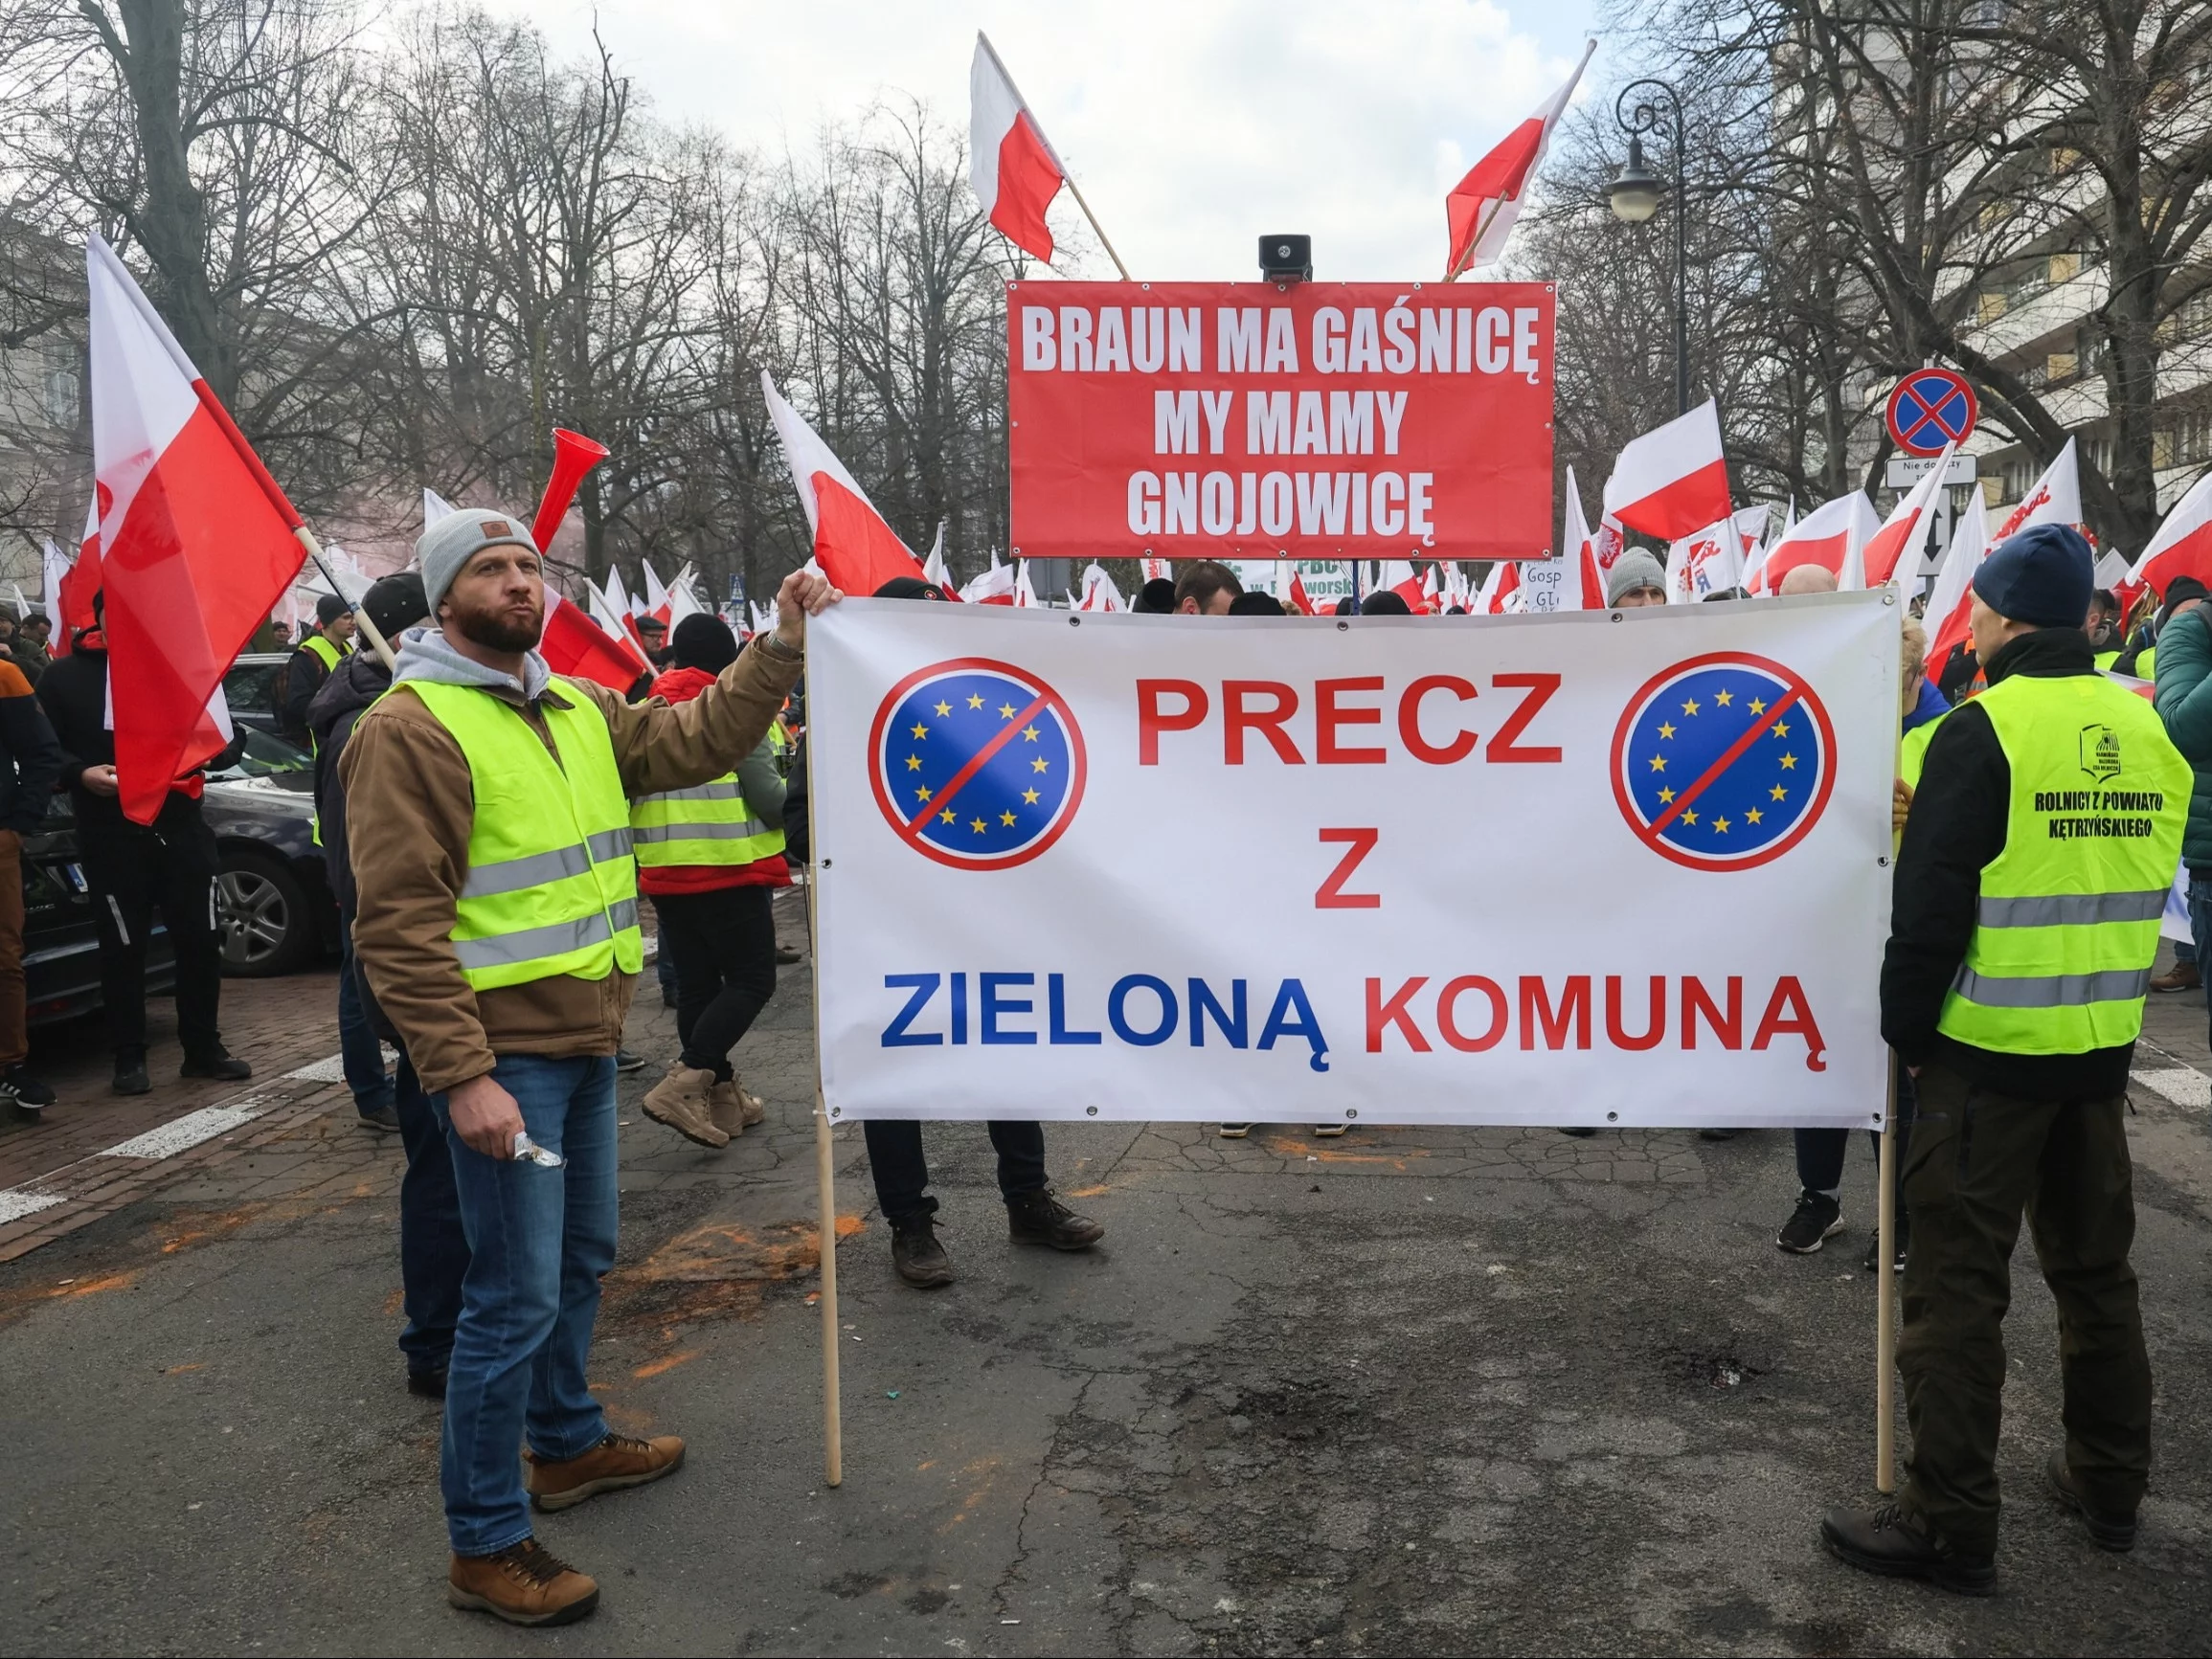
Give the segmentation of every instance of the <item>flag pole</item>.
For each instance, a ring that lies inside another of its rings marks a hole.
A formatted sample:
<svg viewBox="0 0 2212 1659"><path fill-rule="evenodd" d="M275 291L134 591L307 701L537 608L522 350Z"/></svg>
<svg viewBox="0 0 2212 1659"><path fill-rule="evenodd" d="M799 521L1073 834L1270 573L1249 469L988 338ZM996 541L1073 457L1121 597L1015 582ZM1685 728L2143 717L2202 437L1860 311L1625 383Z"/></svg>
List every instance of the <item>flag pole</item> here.
<svg viewBox="0 0 2212 1659"><path fill-rule="evenodd" d="M343 598L347 597L312 531L303 522L294 526L294 534L334 594ZM391 645L370 617L365 608L350 601L358 627L386 669L395 671L395 658Z"/></svg>
<svg viewBox="0 0 2212 1659"><path fill-rule="evenodd" d="M1505 198L1501 196L1492 199L1488 213L1478 226L1474 235L1455 260L1446 278L1447 282L1456 280L1467 268L1478 246L1501 209Z"/></svg>
<svg viewBox="0 0 2212 1659"><path fill-rule="evenodd" d="M822 982L819 948L819 880L824 864L816 839L815 793L810 789L807 798L808 836L807 913L815 1044L815 1144L819 1207L820 1313L823 1354L824 1484L834 1489L842 1484L842 1430L833 1139L822 1078ZM808 653L803 670L809 724L815 704L812 684L812 652Z"/></svg>
<svg viewBox="0 0 2212 1659"><path fill-rule="evenodd" d="M1063 175L1070 191L1113 261L1122 281L1132 280L1129 271L1123 263L1072 175L1064 171Z"/></svg>
<svg viewBox="0 0 2212 1659"><path fill-rule="evenodd" d="M1879 1148L1878 1251L1877 1279L1878 1332L1877 1442L1877 1491L1886 1493L1894 1492L1895 1383L1894 1260L1892 1244L1895 1215L1896 1110L1898 1091L1895 1057L1892 1053L1887 1070L1887 1098Z"/></svg>

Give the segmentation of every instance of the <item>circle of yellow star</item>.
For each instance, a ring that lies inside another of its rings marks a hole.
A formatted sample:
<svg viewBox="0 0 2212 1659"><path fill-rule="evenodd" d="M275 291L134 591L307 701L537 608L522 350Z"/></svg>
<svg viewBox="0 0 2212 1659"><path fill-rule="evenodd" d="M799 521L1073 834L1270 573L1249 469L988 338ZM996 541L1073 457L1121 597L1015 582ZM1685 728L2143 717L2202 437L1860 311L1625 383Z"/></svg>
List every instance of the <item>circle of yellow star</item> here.
<svg viewBox="0 0 2212 1659"><path fill-rule="evenodd" d="M1045 758L1040 756L1032 760L1032 770L1040 773L1049 771L1049 761Z"/></svg>
<svg viewBox="0 0 2212 1659"><path fill-rule="evenodd" d="M1780 758L1780 765L1785 770L1794 770L1795 761L1794 753L1786 752Z"/></svg>
<svg viewBox="0 0 2212 1659"><path fill-rule="evenodd" d="M1662 723L1658 729L1658 734L1663 740L1672 738L1676 733L1676 729L1669 723Z"/></svg>
<svg viewBox="0 0 2212 1659"><path fill-rule="evenodd" d="M1681 820L1686 824L1694 826L1698 821L1697 815L1694 809L1685 809L1681 816Z"/></svg>
<svg viewBox="0 0 2212 1659"><path fill-rule="evenodd" d="M1676 797L1676 793L1670 788L1662 788L1659 791L1658 799L1662 805L1671 803Z"/></svg>
<svg viewBox="0 0 2212 1659"><path fill-rule="evenodd" d="M940 700L935 706L935 712L940 717L948 717L952 711L950 704Z"/></svg>
<svg viewBox="0 0 2212 1659"><path fill-rule="evenodd" d="M915 793L917 801L926 802L931 799L932 792L925 787L917 787Z"/></svg>
<svg viewBox="0 0 2212 1659"><path fill-rule="evenodd" d="M1011 719L1017 711L1011 704L1004 704L1000 706L999 712L1002 719Z"/></svg>
<svg viewBox="0 0 2212 1659"><path fill-rule="evenodd" d="M927 735L927 728L918 723L912 729L911 735L917 740L925 739Z"/></svg>
<svg viewBox="0 0 2212 1659"><path fill-rule="evenodd" d="M1746 810L1744 816L1747 822L1755 826L1763 822L1763 814L1761 809L1750 808Z"/></svg>
<svg viewBox="0 0 2212 1659"><path fill-rule="evenodd" d="M1651 768L1654 772L1664 772L1666 762L1664 756L1652 756L1649 763Z"/></svg>
<svg viewBox="0 0 2212 1659"><path fill-rule="evenodd" d="M1017 823L1017 816L1011 809L1001 813L1001 822L1005 825L1011 826Z"/></svg>
<svg viewBox="0 0 2212 1659"><path fill-rule="evenodd" d="M1748 709L1754 717L1763 714L1767 706L1763 700L1754 697L1748 705Z"/></svg>
<svg viewBox="0 0 2212 1659"><path fill-rule="evenodd" d="M1732 692L1724 689L1717 692L1714 696L1713 701L1716 706L1728 706L1732 702Z"/></svg>
<svg viewBox="0 0 2212 1659"><path fill-rule="evenodd" d="M1771 789L1770 794L1772 799L1778 801L1786 799L1787 792L1784 786L1777 784Z"/></svg>
<svg viewBox="0 0 2212 1659"><path fill-rule="evenodd" d="M1725 835L1729 830L1729 820L1724 816L1713 820L1712 827L1716 833Z"/></svg>
<svg viewBox="0 0 2212 1659"><path fill-rule="evenodd" d="M1695 700L1685 700L1682 706L1685 715L1694 716L1699 712L1699 706Z"/></svg>
<svg viewBox="0 0 2212 1659"><path fill-rule="evenodd" d="M1023 798L1026 804L1036 804L1040 798L1039 792L1032 788L1025 791L1023 795Z"/></svg>
<svg viewBox="0 0 2212 1659"><path fill-rule="evenodd" d="M979 709L983 706L984 699L979 694L972 694L967 701L967 706L971 709Z"/></svg>
<svg viewBox="0 0 2212 1659"><path fill-rule="evenodd" d="M1025 741L1033 743L1039 741L1038 729L1033 726L1024 729L1023 735Z"/></svg>
<svg viewBox="0 0 2212 1659"><path fill-rule="evenodd" d="M921 766L918 756L911 755L905 758L909 771L919 770Z"/></svg>
<svg viewBox="0 0 2212 1659"><path fill-rule="evenodd" d="M939 815L941 822L949 825L957 821L955 815L950 809L946 809Z"/></svg>
<svg viewBox="0 0 2212 1659"><path fill-rule="evenodd" d="M970 820L974 833L981 834L985 832L986 826L983 820L980 818Z"/></svg>
<svg viewBox="0 0 2212 1659"><path fill-rule="evenodd" d="M1789 732L1789 727L1787 722L1777 721L1772 729L1773 735L1778 738L1786 738Z"/></svg>

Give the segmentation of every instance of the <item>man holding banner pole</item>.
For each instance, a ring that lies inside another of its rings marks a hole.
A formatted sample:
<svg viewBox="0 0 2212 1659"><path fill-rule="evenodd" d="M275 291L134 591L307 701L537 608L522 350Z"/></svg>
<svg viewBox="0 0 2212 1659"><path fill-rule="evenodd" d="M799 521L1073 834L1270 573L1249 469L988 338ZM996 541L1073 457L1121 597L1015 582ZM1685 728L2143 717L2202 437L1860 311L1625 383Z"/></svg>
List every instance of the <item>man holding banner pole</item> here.
<svg viewBox="0 0 2212 1659"><path fill-rule="evenodd" d="M2150 1467L2151 1379L2130 1252L2134 1229L2124 1098L2166 896L2179 855L2192 773L2145 701L2099 675L2082 624L2092 586L2090 549L2071 527L2040 526L2001 543L1974 576L1972 628L1989 689L1945 718L1931 743L1900 849L1882 989L1883 1035L1918 1081L1919 1102L1903 1190L1914 1225L1898 1354L1914 1441L1897 1500L1871 1511L1829 1511L1821 1535L1841 1560L1878 1574L1924 1578L1961 1594L1992 1589L1999 1508L1996 1458L2006 1363L2001 1326L2010 1297L2009 1262L2024 1210L2059 1312L2065 1443L2046 1467L2052 1493L2081 1515L2099 1548L2130 1549Z"/></svg>

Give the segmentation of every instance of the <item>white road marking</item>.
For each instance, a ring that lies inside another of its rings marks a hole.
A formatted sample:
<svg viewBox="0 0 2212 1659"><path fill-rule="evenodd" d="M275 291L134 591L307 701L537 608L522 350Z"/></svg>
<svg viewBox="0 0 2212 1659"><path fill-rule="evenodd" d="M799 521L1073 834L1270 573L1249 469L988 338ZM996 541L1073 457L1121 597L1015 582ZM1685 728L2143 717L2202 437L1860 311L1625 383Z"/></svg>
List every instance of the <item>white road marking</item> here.
<svg viewBox="0 0 2212 1659"><path fill-rule="evenodd" d="M139 1158L151 1161L165 1159L236 1129L264 1113L268 1107L251 1099L234 1106L204 1108L156 1129L98 1153L96 1156Z"/></svg>
<svg viewBox="0 0 2212 1659"><path fill-rule="evenodd" d="M10 1223L65 1201L61 1195L35 1191L25 1187L0 1191L0 1224Z"/></svg>
<svg viewBox="0 0 2212 1659"><path fill-rule="evenodd" d="M2195 1107L2212 1107L2212 1078L2191 1067L2185 1066L2168 1069L2138 1070L2133 1073L2133 1081L2142 1084L2177 1105Z"/></svg>

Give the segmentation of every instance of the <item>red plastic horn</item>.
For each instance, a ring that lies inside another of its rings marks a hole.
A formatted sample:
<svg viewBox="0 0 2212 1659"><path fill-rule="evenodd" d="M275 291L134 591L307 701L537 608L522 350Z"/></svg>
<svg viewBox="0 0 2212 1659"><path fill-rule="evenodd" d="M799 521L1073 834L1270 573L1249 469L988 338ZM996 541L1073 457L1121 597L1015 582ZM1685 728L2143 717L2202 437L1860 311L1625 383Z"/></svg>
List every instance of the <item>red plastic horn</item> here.
<svg viewBox="0 0 2212 1659"><path fill-rule="evenodd" d="M550 548L551 541L564 521L578 486L590 469L608 458L610 451L598 441L567 429L553 429L556 459L530 529L532 538L542 552Z"/></svg>

